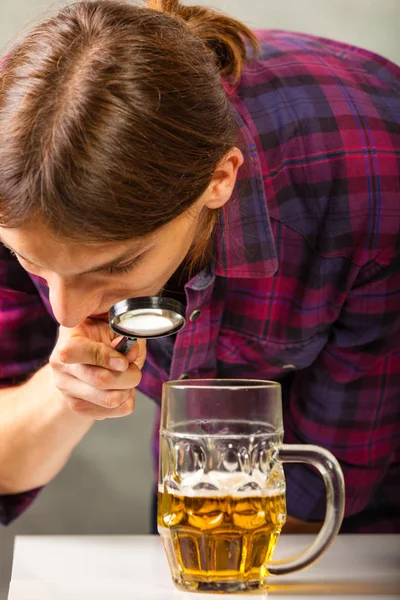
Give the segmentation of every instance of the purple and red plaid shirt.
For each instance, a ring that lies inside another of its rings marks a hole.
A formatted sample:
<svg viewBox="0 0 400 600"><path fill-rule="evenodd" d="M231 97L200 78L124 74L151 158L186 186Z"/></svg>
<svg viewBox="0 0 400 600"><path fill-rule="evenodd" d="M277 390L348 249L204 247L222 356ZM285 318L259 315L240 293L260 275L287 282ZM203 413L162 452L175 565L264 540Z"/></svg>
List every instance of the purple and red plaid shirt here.
<svg viewBox="0 0 400 600"><path fill-rule="evenodd" d="M400 531L400 69L383 58L351 46L305 35L276 31L257 32L264 52L259 60L249 62L236 89L226 85L247 159L240 173L236 191L223 210L215 241L215 261L185 285L188 324L176 337L150 341L141 390L159 403L163 382L185 376L193 378L242 378L275 379L283 384L285 442L318 444L330 450L340 461L346 480L346 516L342 531ZM4 386L24 379L45 362L54 345L56 330L43 281L27 274L3 247L0 264L0 371ZM324 516L325 496L323 480L307 467L293 465L287 471L288 514L301 519L321 520ZM3 496L0 501L0 519L7 523L25 509L37 491L15 496ZM154 442L156 463L158 431L156 422Z"/></svg>

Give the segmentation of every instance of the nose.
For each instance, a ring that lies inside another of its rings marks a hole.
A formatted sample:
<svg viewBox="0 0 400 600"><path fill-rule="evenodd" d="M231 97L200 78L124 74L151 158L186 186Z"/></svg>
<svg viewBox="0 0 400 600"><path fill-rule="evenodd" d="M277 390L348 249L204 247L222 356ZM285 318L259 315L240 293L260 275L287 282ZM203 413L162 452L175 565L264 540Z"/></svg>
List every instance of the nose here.
<svg viewBox="0 0 400 600"><path fill-rule="evenodd" d="M87 288L84 289L75 282L55 275L48 279L49 295L50 302L54 315L60 325L71 328L76 326L91 314L93 314L98 305L94 300L93 296L88 292Z"/></svg>

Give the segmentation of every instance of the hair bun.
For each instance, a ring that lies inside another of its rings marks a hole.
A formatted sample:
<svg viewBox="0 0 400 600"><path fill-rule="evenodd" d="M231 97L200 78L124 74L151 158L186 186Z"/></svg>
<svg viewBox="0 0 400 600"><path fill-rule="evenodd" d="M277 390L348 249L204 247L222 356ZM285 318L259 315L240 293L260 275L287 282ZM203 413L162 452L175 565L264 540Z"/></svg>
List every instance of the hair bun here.
<svg viewBox="0 0 400 600"><path fill-rule="evenodd" d="M148 0L147 5L148 7L160 12L164 12L173 14L177 13L180 7L180 3L179 0Z"/></svg>
<svg viewBox="0 0 400 600"><path fill-rule="evenodd" d="M259 43L253 32L247 26L235 19L208 8L197 6L185 6L178 0L147 0L147 6L152 9L166 13L185 22L193 34L201 40L212 53L222 75L231 76L236 81L240 78L241 72L248 56L248 51L246 45L246 40L255 52L259 52Z"/></svg>

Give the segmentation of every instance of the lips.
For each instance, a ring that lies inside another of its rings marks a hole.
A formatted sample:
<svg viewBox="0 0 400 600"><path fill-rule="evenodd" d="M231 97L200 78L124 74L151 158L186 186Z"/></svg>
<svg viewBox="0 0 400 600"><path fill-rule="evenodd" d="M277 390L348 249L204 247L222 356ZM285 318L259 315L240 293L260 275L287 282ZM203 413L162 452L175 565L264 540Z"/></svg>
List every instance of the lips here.
<svg viewBox="0 0 400 600"><path fill-rule="evenodd" d="M89 318L101 320L107 320L108 322L108 313L104 313L100 314L95 314L89 315Z"/></svg>

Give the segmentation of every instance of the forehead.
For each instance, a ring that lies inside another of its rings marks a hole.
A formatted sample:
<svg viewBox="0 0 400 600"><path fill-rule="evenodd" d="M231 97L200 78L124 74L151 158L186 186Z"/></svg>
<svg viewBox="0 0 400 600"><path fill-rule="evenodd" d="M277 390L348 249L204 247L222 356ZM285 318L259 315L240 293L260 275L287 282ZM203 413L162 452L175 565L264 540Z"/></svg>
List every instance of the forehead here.
<svg viewBox="0 0 400 600"><path fill-rule="evenodd" d="M13 251L17 254L18 258L27 261L27 270L38 269L54 272L64 277L69 277L81 275L115 266L139 255L142 249L149 247L149 242L143 245L143 239L139 242L134 240L96 244L89 244L58 237L41 225L35 227L29 226L12 229L0 228L0 240Z"/></svg>
<svg viewBox="0 0 400 600"><path fill-rule="evenodd" d="M22 253L39 254L55 251L57 256L58 253L74 256L84 255L87 256L93 255L94 256L105 253L109 254L124 248L139 249L145 245L145 239L94 243L81 240L76 240L58 236L39 222L36 222L16 228L8 228L0 227L0 241L14 250Z"/></svg>

